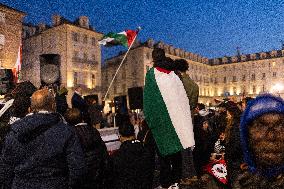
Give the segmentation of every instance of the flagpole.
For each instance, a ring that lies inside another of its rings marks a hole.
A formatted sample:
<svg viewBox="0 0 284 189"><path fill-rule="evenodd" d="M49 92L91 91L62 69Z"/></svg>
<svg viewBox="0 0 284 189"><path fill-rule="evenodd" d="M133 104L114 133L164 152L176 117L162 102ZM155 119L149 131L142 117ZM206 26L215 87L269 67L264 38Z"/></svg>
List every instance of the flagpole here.
<svg viewBox="0 0 284 189"><path fill-rule="evenodd" d="M118 72L124 61L130 50L136 39L138 34L141 29L142 28L138 27L137 32L137 33L134 38L128 49L123 58L118 68L117 69L115 74L111 82L110 83L110 84L104 97L103 101L105 101L109 91Z"/></svg>

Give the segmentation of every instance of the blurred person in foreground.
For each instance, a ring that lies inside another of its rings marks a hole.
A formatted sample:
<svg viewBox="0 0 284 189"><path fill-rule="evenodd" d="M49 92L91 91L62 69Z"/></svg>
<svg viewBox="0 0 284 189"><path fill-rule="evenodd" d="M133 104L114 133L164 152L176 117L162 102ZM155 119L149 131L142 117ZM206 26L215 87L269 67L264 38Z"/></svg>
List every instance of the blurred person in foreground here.
<svg viewBox="0 0 284 189"><path fill-rule="evenodd" d="M284 102L282 98L268 94L257 97L248 104L242 116L240 132L242 147L245 161L249 169L239 174L233 185L233 188L238 189L250 189L254 188L259 189L265 189L269 188L278 189L284 189L284 111Z"/></svg>
<svg viewBox="0 0 284 189"><path fill-rule="evenodd" d="M77 188L86 170L83 152L74 129L64 123L60 114L55 113L56 107L54 93L46 88L35 92L31 98L31 113L11 125L11 130L8 134L5 140L0 161L0 183L4 183L6 188L19 189L62 189Z"/></svg>

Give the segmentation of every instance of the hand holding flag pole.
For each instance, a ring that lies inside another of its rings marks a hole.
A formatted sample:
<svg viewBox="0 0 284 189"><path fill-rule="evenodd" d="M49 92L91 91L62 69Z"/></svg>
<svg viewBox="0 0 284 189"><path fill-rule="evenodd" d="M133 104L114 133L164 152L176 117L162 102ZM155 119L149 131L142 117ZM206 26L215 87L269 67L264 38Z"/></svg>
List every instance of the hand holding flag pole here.
<svg viewBox="0 0 284 189"><path fill-rule="evenodd" d="M118 72L123 63L131 48L135 41L140 30L141 30L143 29L139 26L136 31L136 34L129 47L122 60L118 67L114 76L111 81L106 93L104 97L103 101L105 101L109 91Z"/></svg>

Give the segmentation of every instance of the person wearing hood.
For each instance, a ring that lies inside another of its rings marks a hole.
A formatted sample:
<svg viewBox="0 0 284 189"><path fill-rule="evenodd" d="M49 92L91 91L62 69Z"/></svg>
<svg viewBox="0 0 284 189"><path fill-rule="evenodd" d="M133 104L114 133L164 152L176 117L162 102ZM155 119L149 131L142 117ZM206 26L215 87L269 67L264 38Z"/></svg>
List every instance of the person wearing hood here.
<svg viewBox="0 0 284 189"><path fill-rule="evenodd" d="M144 147L142 142L135 139L135 135L134 128L130 121L126 121L121 125L119 127L120 140L122 144L118 150L111 157L113 165L113 188L118 189L152 189L152 159L151 154L148 149Z"/></svg>
<svg viewBox="0 0 284 189"><path fill-rule="evenodd" d="M277 189L284 189L284 137L284 102L282 98L268 94L257 97L249 103L244 112L241 119L240 132L241 143L245 162L249 169L238 175L237 180L233 183L233 188L238 189L247 189L251 188L264 189L270 188Z"/></svg>
<svg viewBox="0 0 284 189"><path fill-rule="evenodd" d="M23 188L36 189L62 189L77 188L77 185L86 171L86 167L82 150L79 140L74 129L64 123L61 116L55 112L56 108L54 95L53 91L46 89L35 91L31 98L31 113L11 125L11 130L6 137L2 152L0 159L0 183L4 183L6 188L19 189Z"/></svg>

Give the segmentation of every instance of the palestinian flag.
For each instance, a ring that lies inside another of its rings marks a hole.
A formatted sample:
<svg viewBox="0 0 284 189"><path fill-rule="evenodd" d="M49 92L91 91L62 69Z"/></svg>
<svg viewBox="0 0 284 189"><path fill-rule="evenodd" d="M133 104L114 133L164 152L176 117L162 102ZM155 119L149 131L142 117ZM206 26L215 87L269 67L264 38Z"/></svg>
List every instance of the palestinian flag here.
<svg viewBox="0 0 284 189"><path fill-rule="evenodd" d="M191 147L195 145L191 113L189 103L184 87L180 79L175 73L159 68L152 68L146 73L144 93L143 109L147 123L152 132L161 155L163 156L173 154L187 148Z"/></svg>
<svg viewBox="0 0 284 189"><path fill-rule="evenodd" d="M107 46L124 45L122 46L128 47L130 46L135 38L136 34L137 36L138 31L134 30L127 30L119 33L115 33L111 32L106 35L105 34L103 38L100 42L99 40L99 44Z"/></svg>

